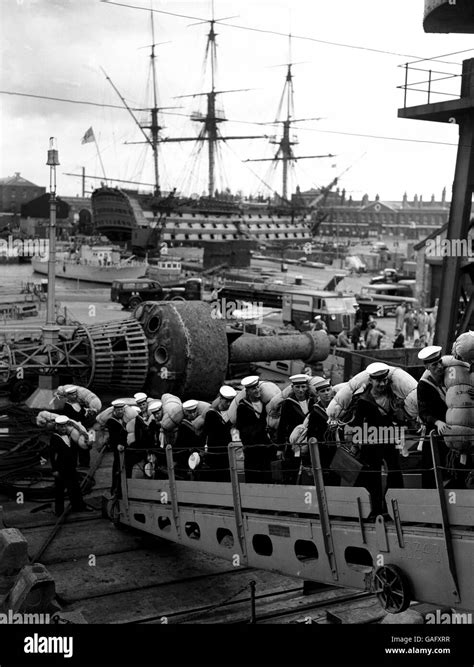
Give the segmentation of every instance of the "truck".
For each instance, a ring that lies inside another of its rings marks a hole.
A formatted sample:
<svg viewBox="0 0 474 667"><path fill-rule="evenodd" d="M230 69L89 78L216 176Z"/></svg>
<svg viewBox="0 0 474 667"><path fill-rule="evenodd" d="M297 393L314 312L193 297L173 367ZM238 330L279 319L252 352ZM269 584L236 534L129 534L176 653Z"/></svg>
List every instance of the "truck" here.
<svg viewBox="0 0 474 667"><path fill-rule="evenodd" d="M339 292L319 291L305 292L290 292L282 295L282 320L285 325L291 324L300 330L306 330L318 315L326 325L329 334L337 335L345 328L349 330L355 325L355 315L358 305L356 298L352 295L344 295Z"/></svg>

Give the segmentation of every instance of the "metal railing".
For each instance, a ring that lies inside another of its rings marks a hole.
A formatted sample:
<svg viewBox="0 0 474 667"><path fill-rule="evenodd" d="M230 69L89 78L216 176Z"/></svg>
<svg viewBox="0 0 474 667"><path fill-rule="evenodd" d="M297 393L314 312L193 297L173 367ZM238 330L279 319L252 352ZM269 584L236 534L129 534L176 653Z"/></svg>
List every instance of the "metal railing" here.
<svg viewBox="0 0 474 667"><path fill-rule="evenodd" d="M445 69L434 69L416 66L429 61L429 59L409 62L398 66L404 69L404 84L396 87L404 91L403 108L407 108L408 92L422 94L421 103L418 96L417 104L430 103L437 101L445 100L446 98L457 99L461 96L462 66L455 63L444 63L451 69L459 69L459 71L454 73ZM435 89L432 85L437 83L451 81L451 85L442 84ZM415 81L410 81L410 78L415 78ZM437 96L443 97L437 100ZM432 61L435 62L445 62L443 61Z"/></svg>

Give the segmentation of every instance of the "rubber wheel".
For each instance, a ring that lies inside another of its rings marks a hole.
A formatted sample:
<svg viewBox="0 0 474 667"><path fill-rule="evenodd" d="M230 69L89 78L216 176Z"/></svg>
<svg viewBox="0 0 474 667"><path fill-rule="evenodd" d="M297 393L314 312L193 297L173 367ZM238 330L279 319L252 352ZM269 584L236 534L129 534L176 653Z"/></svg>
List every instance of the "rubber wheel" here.
<svg viewBox="0 0 474 667"><path fill-rule="evenodd" d="M133 297L129 302L128 307L133 310L141 303L141 299L138 297Z"/></svg>
<svg viewBox="0 0 474 667"><path fill-rule="evenodd" d="M411 601L411 593L408 581L402 570L396 566L392 565L386 565L376 569L373 576L373 590L382 606L387 612L395 614L403 611L407 609Z"/></svg>

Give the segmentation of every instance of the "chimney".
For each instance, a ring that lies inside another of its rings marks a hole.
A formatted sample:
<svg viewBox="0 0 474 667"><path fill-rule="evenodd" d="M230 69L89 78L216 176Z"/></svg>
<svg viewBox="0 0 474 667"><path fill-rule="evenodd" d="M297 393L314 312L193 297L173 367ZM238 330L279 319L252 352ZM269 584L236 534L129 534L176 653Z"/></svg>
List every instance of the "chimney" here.
<svg viewBox="0 0 474 667"><path fill-rule="evenodd" d="M442 204L445 204L446 202L446 187L444 187L442 193Z"/></svg>
<svg viewBox="0 0 474 667"><path fill-rule="evenodd" d="M431 204L433 204L434 206L435 202L435 196L436 195L432 194L431 199Z"/></svg>
<svg viewBox="0 0 474 667"><path fill-rule="evenodd" d="M368 204L369 200L368 194L364 194L363 198L362 199L362 206L366 206Z"/></svg>
<svg viewBox="0 0 474 667"><path fill-rule="evenodd" d="M408 202L407 196L407 192L405 192L403 196L402 205L403 209L404 208L407 206Z"/></svg>
<svg viewBox="0 0 474 667"><path fill-rule="evenodd" d="M418 205L418 196L416 193L414 196L414 202L413 202L415 207L419 206Z"/></svg>
<svg viewBox="0 0 474 667"><path fill-rule="evenodd" d="M20 172L15 172L15 177L18 178L20 177Z"/></svg>
<svg viewBox="0 0 474 667"><path fill-rule="evenodd" d="M419 200L419 206L422 207L423 203L422 195L420 195Z"/></svg>

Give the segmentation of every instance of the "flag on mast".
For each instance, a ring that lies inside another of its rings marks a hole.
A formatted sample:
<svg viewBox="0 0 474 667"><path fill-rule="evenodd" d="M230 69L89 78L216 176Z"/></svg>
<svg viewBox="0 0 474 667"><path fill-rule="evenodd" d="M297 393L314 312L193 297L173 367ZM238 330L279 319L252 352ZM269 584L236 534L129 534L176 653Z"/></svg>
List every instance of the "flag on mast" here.
<svg viewBox="0 0 474 667"><path fill-rule="evenodd" d="M81 141L81 144L85 144L87 143L94 142L95 138L92 126L85 132L85 133Z"/></svg>

